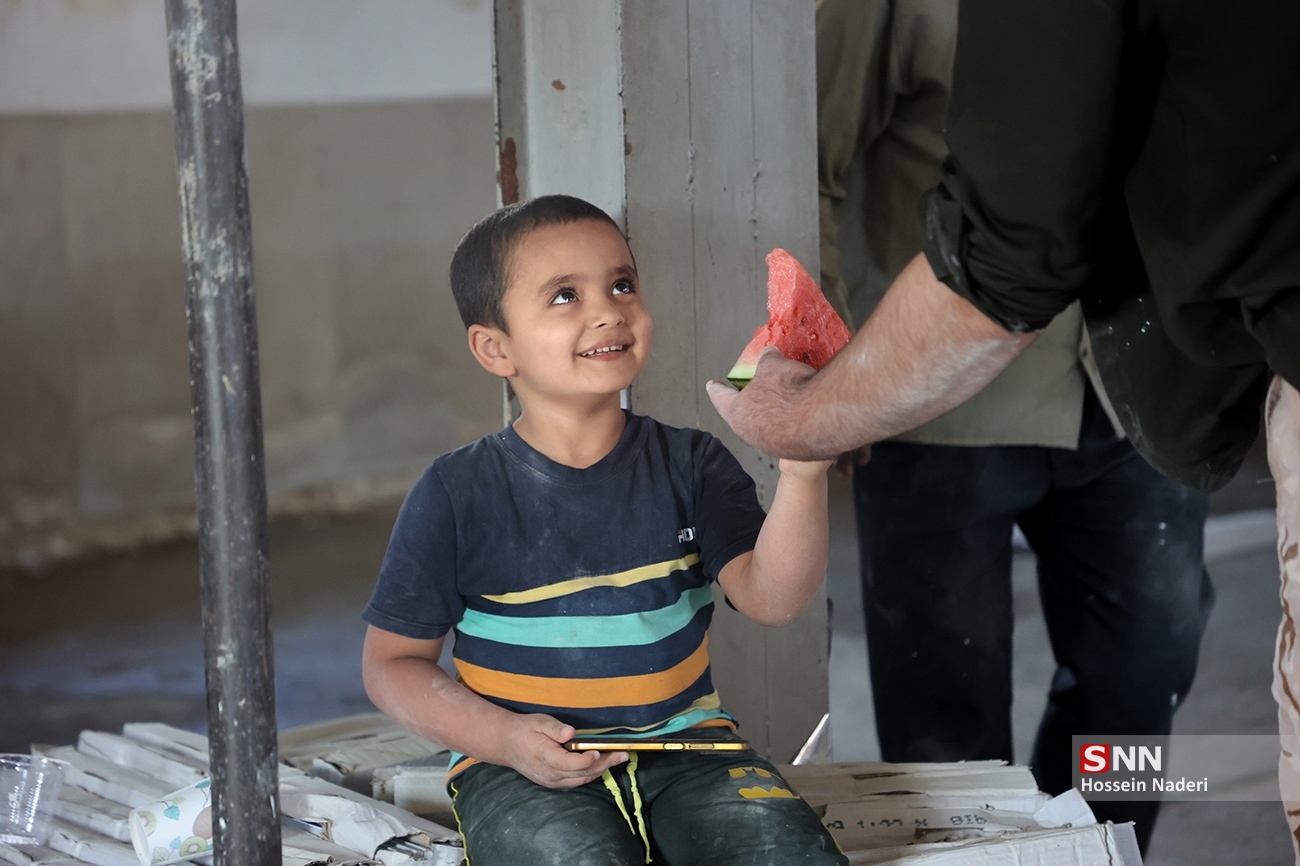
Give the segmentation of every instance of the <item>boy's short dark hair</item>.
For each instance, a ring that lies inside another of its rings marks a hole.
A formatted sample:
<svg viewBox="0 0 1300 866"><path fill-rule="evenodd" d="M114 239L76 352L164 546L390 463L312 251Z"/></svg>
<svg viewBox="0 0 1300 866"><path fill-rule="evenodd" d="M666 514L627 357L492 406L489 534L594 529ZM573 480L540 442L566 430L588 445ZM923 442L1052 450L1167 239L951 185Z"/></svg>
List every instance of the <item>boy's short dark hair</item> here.
<svg viewBox="0 0 1300 866"><path fill-rule="evenodd" d="M541 227L589 220L604 221L622 231L615 221L601 208L574 196L557 194L538 197L498 209L474 225L457 245L450 267L451 288L461 317L466 327L476 324L507 330L501 306L509 278L510 255L524 236Z"/></svg>

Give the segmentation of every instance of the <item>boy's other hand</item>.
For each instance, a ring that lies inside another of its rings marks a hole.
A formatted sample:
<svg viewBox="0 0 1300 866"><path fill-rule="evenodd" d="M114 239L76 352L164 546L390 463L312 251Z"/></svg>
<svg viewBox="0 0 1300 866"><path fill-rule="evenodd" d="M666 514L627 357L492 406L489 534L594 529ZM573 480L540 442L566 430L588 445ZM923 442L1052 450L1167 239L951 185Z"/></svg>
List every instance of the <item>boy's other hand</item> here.
<svg viewBox="0 0 1300 866"><path fill-rule="evenodd" d="M570 752L563 746L575 735L575 729L546 714L518 715L508 732L505 750L508 765L535 783L550 788L568 788L577 787L599 778L606 770L628 760L627 752Z"/></svg>

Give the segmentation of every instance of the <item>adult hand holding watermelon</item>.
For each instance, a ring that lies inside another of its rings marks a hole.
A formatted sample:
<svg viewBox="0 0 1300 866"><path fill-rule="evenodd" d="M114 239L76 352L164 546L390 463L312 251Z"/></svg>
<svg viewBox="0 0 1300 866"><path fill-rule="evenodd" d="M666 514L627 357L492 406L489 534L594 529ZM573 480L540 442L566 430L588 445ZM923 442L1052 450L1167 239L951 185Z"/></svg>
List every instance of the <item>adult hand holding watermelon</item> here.
<svg viewBox="0 0 1300 866"><path fill-rule="evenodd" d="M910 430L959 404L989 383L1038 336L1036 332L1011 333L937 278L924 254L918 254L901 272L867 322L845 350L851 353L850 363L833 365L817 375L807 366L764 351L751 384L742 391L716 380L707 384L708 395L722 418L741 439L765 454L801 460L823 459Z"/></svg>
<svg viewBox="0 0 1300 866"><path fill-rule="evenodd" d="M780 397L796 390L850 341L850 332L806 270L786 250L776 248L768 256L768 321L759 327L727 378L736 388L732 388L715 379L706 385L710 398L728 423L734 426L735 403L742 397L736 389L747 385L760 367L763 375L743 394L747 399L756 388L757 404L766 407L762 418L750 423L785 429L799 426L799 418L783 417L792 406ZM808 453L800 459L831 456ZM758 448L759 442L741 434Z"/></svg>
<svg viewBox="0 0 1300 866"><path fill-rule="evenodd" d="M783 249L775 248L766 257L768 268L768 321L758 328L726 378L740 389L752 379L761 353L770 346L778 349L784 357L806 364L816 370L820 369L850 340L851 332L829 303L813 279L794 257Z"/></svg>

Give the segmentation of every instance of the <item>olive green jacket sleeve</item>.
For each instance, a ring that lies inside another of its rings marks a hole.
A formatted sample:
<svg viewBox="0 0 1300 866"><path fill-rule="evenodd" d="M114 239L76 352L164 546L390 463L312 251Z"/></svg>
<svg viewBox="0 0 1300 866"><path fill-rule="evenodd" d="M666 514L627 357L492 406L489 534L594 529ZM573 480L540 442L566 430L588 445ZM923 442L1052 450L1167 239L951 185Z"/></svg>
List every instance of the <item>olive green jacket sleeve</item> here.
<svg viewBox="0 0 1300 866"><path fill-rule="evenodd" d="M939 165L947 154L943 129L948 104L957 31L957 0L818 0L816 22L821 279L825 294L855 329L863 323L899 271L922 249L918 210L922 195L939 181ZM1085 385L1082 316L1074 304L1045 328L1036 342L990 385L965 404L897 439L904 441L950 445L1036 445L1077 448Z"/></svg>

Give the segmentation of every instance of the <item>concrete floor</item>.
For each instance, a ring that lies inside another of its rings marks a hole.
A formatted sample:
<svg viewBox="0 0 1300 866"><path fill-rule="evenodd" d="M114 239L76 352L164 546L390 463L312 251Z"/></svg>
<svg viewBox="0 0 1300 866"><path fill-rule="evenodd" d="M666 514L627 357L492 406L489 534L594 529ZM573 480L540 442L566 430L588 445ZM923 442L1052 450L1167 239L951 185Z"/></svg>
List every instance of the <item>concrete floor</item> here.
<svg viewBox="0 0 1300 866"><path fill-rule="evenodd" d="M32 742L71 743L83 728L114 730L126 721L155 720L202 732L206 724L196 556L193 544L176 543L132 555L63 567L35 577L0 573L0 751L25 751ZM360 682L359 659L364 626L356 615L366 601L392 525L392 509L346 517L273 522L271 544L278 722L284 727L371 709ZM1216 518L1208 548L1219 599L1205 641L1197 683L1177 719L1176 733L1269 733L1275 722L1268 677L1277 615L1277 569L1265 524L1249 513L1244 520ZM877 757L866 665L851 504L847 484L837 479L832 484L832 551L828 588L834 603L831 669L832 723L836 760L865 760ZM1279 802L1170 804L1162 813L1147 861L1151 866L1291 863L1289 842ZM1021 553L1015 563L1016 651L1014 716L1017 758L1025 760L1053 666L1036 599L1032 554ZM1260 504L1254 473L1225 494L1234 508ZM1266 780L1272 767L1256 768Z"/></svg>

